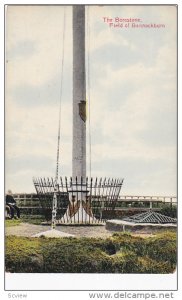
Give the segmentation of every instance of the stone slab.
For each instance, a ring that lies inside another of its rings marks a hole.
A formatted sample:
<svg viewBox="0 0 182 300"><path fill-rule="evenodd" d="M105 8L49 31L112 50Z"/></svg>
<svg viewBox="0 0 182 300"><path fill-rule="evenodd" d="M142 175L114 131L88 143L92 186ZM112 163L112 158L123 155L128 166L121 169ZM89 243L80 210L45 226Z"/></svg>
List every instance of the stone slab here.
<svg viewBox="0 0 182 300"><path fill-rule="evenodd" d="M67 233L63 232L53 229L46 231L37 233L37 234L31 236L34 237L40 237L42 236L51 238L55 238L70 237L75 237L74 235Z"/></svg>
<svg viewBox="0 0 182 300"><path fill-rule="evenodd" d="M131 232L140 231L147 231L145 232L158 230L165 229L175 229L177 228L177 224L167 223L169 224L162 224L144 223L138 223L128 222L123 220L119 220L113 219L115 220L110 220L106 221L106 229L112 231L133 231Z"/></svg>

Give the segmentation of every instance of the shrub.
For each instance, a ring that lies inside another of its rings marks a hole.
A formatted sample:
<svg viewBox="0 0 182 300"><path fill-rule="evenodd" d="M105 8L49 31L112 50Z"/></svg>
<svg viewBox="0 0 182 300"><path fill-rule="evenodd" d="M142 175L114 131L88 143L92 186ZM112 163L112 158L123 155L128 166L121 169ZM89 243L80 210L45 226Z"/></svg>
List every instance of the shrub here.
<svg viewBox="0 0 182 300"><path fill-rule="evenodd" d="M56 242L51 248L49 244L45 246L43 250L44 264L44 268L45 272L64 273L109 273L112 265L112 261L111 261L109 256L97 248L90 247L87 245L84 247L82 243L78 243L74 238L72 241L64 239L64 240ZM54 258L54 260L51 259Z"/></svg>
<svg viewBox="0 0 182 300"><path fill-rule="evenodd" d="M141 266L139 263L138 258L135 252L124 250L126 251L122 251L113 256L113 266L112 264L113 273L140 273Z"/></svg>
<svg viewBox="0 0 182 300"><path fill-rule="evenodd" d="M5 259L6 271L9 272L14 272L18 273L27 272L41 272L43 263L43 258L42 254L40 250L40 241L35 239L22 237L24 238L17 238L13 236L9 236L6 240L6 254Z"/></svg>
<svg viewBox="0 0 182 300"><path fill-rule="evenodd" d="M177 218L177 206L165 206L161 208L160 213L162 214L173 218Z"/></svg>
<svg viewBox="0 0 182 300"><path fill-rule="evenodd" d="M114 244L117 245L117 249L119 248L126 249L132 251L134 251L137 255L141 256L140 255L145 252L146 245L145 244L145 239L142 238L137 236L133 236L129 233L115 233L113 236Z"/></svg>
<svg viewBox="0 0 182 300"><path fill-rule="evenodd" d="M155 259L157 261L162 261L167 262L169 263L171 267L175 267L177 260L176 247L177 249L176 234L175 232L166 232L161 234L160 234L147 240L146 241L146 254L153 259Z"/></svg>
<svg viewBox="0 0 182 300"><path fill-rule="evenodd" d="M143 256L145 257L139 257L140 269L140 273L161 274L166 274L171 273L175 270L171 267L170 263L162 261L157 261L147 256Z"/></svg>
<svg viewBox="0 0 182 300"><path fill-rule="evenodd" d="M164 232L153 237L144 239L140 237L135 237L129 234L115 234L111 237L106 239L94 238L63 238L59 239L53 238L30 238L10 236L6 237L6 270L10 272L20 272L59 273L170 273L174 271L176 266L176 234L173 232Z"/></svg>

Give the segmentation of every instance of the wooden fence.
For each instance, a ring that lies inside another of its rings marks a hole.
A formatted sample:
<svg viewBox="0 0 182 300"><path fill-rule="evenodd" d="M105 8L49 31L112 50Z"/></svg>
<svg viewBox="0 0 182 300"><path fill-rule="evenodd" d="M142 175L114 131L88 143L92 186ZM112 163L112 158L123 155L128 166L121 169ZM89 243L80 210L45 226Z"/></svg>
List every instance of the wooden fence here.
<svg viewBox="0 0 182 300"><path fill-rule="evenodd" d="M123 196L119 196L118 201L117 199L115 210L118 211L123 211L130 210L138 212L136 211L144 211L149 209L160 210L162 207L167 206L176 206L177 204L177 197L173 196L137 196L121 195ZM38 196L34 193L30 193L32 194L15 194L13 195L21 211L21 214L30 215L43 215L43 210L40 203ZM104 211L105 204L103 199L103 205L102 203L101 209Z"/></svg>

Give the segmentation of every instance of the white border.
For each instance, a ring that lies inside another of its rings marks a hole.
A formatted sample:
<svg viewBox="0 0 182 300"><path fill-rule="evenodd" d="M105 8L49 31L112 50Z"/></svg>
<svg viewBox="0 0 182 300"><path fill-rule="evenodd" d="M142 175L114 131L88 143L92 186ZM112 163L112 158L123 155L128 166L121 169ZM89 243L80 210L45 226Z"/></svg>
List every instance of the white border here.
<svg viewBox="0 0 182 300"><path fill-rule="evenodd" d="M26 287L25 291L26 290L82 290L86 291L91 290L137 290L143 290L147 291L150 290L154 291L159 290L177 290L177 271L173 274L109 274L14 274L10 273L6 274L6 290L20 290L25 289L22 287Z"/></svg>
<svg viewBox="0 0 182 300"><path fill-rule="evenodd" d="M76 289L103 290L101 289L114 290L112 289L121 290L170 290L176 289L176 272L175 274L163 275L130 274L125 275L121 274L112 275L92 274L18 274L6 274L6 288L17 291L31 289L47 290L58 289L59 286L62 290L70 289L70 285ZM13 1L6 1L2 0L0 4L0 11L1 29L0 33L1 37L1 45L3 45L4 37L3 23L4 17L4 4L67 4L102 4L97 1L53 1L55 2L47 1L21 1L17 2ZM135 4L159 4L163 5L178 4L178 29L182 28L181 19L180 17L182 14L180 1L126 1L123 3L119 1L104 1L103 4ZM3 105L3 84L0 90L1 96L1 105L0 114L1 130L2 136L4 131L3 120L3 114L4 110ZM1 269L0 291L3 299L7 299L9 297L5 291L4 293L3 280L4 275L3 268ZM178 107L179 133L181 128L180 111L181 113L181 90L179 85ZM180 257L181 251L181 221L179 224L179 252L178 259L179 257L178 267L180 271L181 261ZM179 299L182 294L180 285L181 279L181 274L179 270L178 278L179 282L179 290L174 299ZM2 267L4 263L4 254L3 243L1 243L1 259L0 263ZM180 217L181 207L180 203L181 199L181 188L179 184L179 195L178 199L179 213L179 219ZM4 62L3 51L1 46L0 57L0 65L3 66ZM34 299L41 299L41 292L32 293ZM69 299L86 299L81 297L81 292L77 293L74 297L70 297ZM3 158L4 146L2 142L0 144L0 151L3 163L4 159ZM179 48L178 53L181 53L181 32L179 32ZM3 178L4 170L4 164L1 162L1 179ZM179 151L178 166L182 165L180 150ZM1 190L1 201L3 198L3 182L2 181ZM4 217L4 212L1 210L1 224ZM1 237L4 235L4 229L1 225ZM180 66L181 59L179 54L178 59L178 66ZM179 134L179 149L181 148L181 139ZM44 296L48 296L50 300L50 293L43 293ZM180 84L181 73L179 68L179 84ZM181 167L179 169L179 178L181 178ZM65 295L62 299L68 299ZM0 77L3 78L3 73Z"/></svg>

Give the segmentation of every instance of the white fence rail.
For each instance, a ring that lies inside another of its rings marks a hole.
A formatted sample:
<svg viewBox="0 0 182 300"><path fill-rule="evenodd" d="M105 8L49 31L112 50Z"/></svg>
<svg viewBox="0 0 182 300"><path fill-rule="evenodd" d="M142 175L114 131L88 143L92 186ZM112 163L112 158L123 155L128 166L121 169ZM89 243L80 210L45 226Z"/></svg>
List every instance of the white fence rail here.
<svg viewBox="0 0 182 300"><path fill-rule="evenodd" d="M116 207L121 203L123 202L127 204L128 203L153 203L164 203L168 204L177 205L177 197L175 196L139 196L131 195L133 196L127 195L120 195L118 199L116 205ZM19 194L15 194L13 195L19 206L20 204L20 207L32 206L33 207L40 207L39 199L37 195L38 194L32 193L30 194L20 193Z"/></svg>

